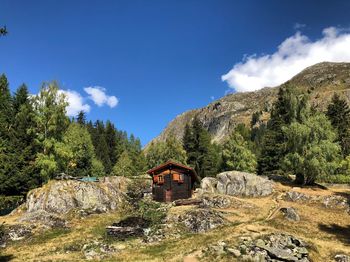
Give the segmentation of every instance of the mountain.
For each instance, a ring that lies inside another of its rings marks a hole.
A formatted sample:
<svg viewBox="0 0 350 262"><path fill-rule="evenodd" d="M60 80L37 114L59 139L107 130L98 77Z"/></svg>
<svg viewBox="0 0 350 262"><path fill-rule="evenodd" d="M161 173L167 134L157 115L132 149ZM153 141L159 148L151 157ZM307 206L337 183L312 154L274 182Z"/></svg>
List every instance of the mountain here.
<svg viewBox="0 0 350 262"><path fill-rule="evenodd" d="M175 137L181 140L183 136L185 126L192 121L195 116L199 118L212 136L213 141L220 143L231 133L237 124L242 123L249 125L251 120L252 114L259 111L263 112L261 119L267 121L272 104L276 98L279 87L289 84L294 86L310 94L311 103L322 110L324 110L332 97L333 93L339 93L350 102L350 63L338 63L322 62L306 68L298 74L286 82L279 86L270 88L264 88L255 92L236 93L227 95L211 103L205 107L188 111L183 113L172 120L159 136L151 141L163 141L172 133Z"/></svg>

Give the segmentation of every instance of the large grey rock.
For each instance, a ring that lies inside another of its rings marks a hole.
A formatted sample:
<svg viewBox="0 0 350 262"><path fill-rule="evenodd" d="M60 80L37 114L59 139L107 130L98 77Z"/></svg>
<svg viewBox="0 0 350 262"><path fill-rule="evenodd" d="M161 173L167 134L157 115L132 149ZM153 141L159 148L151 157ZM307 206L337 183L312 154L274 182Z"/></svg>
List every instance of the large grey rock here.
<svg viewBox="0 0 350 262"><path fill-rule="evenodd" d="M195 210L190 210L171 219L176 223L181 223L190 231L196 233L209 231L227 223L227 220L222 216L220 212L209 209L193 209Z"/></svg>
<svg viewBox="0 0 350 262"><path fill-rule="evenodd" d="M35 189L29 192L27 196L26 207L26 213L32 213L42 211L55 214L65 214L73 209L88 210L95 212L105 212L109 210L115 210L119 205L125 201L125 194L128 180L123 177L108 177L100 179L100 182L84 182L72 180L52 181L40 188Z"/></svg>
<svg viewBox="0 0 350 262"><path fill-rule="evenodd" d="M200 186L203 192L211 193L215 193L217 191L216 187L218 182L216 178L212 177L206 177L202 179L201 182Z"/></svg>
<svg viewBox="0 0 350 262"><path fill-rule="evenodd" d="M247 196L252 197L263 196L267 196L273 192L273 182L263 177L258 176L254 174L250 173L235 171L227 171L229 172L224 172L217 175L217 181L218 179L217 188L218 193L230 195L235 196Z"/></svg>

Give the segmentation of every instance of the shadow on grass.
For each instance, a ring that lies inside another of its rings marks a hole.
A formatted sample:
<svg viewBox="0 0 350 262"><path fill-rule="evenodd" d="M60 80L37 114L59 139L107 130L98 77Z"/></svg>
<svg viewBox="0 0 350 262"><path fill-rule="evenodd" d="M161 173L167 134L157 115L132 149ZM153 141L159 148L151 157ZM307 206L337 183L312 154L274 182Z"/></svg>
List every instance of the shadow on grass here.
<svg viewBox="0 0 350 262"><path fill-rule="evenodd" d="M341 241L345 244L348 245L350 245L350 225L346 226L342 226L335 224L325 225L327 224L319 224L319 229L330 234L332 234L334 235Z"/></svg>
<svg viewBox="0 0 350 262"><path fill-rule="evenodd" d="M14 260L14 256L12 255L1 255L0 253L0 262L7 262L12 260L13 258Z"/></svg>

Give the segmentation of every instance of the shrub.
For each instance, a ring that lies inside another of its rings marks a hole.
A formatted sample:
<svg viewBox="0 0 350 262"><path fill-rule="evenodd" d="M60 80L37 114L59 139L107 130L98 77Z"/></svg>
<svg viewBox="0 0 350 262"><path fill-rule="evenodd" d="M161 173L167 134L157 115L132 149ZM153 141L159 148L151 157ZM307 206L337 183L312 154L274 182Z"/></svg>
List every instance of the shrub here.
<svg viewBox="0 0 350 262"><path fill-rule="evenodd" d="M0 215L5 215L9 213L14 209L24 202L24 197L22 196L0 196Z"/></svg>

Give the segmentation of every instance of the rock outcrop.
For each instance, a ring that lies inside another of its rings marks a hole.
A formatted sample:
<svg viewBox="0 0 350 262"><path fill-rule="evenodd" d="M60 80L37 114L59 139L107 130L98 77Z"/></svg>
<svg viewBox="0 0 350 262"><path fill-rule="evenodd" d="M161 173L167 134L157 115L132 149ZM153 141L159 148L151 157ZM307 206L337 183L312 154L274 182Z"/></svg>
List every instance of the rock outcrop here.
<svg viewBox="0 0 350 262"><path fill-rule="evenodd" d="M281 233L275 233L254 240L250 237L242 237L238 247L228 245L225 241L220 241L215 245L211 245L202 251L203 255L210 254L219 257L224 254L229 257L230 255L239 261L295 261L306 262L310 261L308 257L308 251L307 249L308 245L303 241L293 236Z"/></svg>
<svg viewBox="0 0 350 262"><path fill-rule="evenodd" d="M171 217L171 222L176 223L180 223L184 225L190 232L196 233L205 232L209 230L214 229L220 226L225 224L227 222L220 212L214 210L208 209L194 209L186 212L177 216Z"/></svg>
<svg viewBox="0 0 350 262"><path fill-rule="evenodd" d="M223 194L234 196L243 196L252 197L267 196L273 192L273 182L266 178L249 173L236 171L227 171L217 175L217 189L218 193Z"/></svg>
<svg viewBox="0 0 350 262"><path fill-rule="evenodd" d="M99 182L84 182L72 180L52 181L40 188L34 189L28 193L26 204L27 213L31 213L37 211L45 211L49 213L59 214L63 214L67 213L73 209L92 210L99 212L105 212L109 210L115 210L125 199L125 195L127 184L127 179L123 177L105 177Z"/></svg>
<svg viewBox="0 0 350 262"><path fill-rule="evenodd" d="M339 195L310 195L306 194L296 191L289 191L283 196L284 200L293 202L297 202L309 204L317 204L321 205L326 208L335 209L343 209L349 213L350 213L350 203L349 203L347 198L343 196Z"/></svg>
<svg viewBox="0 0 350 262"><path fill-rule="evenodd" d="M218 182L216 178L212 177L205 177L201 180L200 187L203 192L214 193L218 192L217 191L216 186L217 188L217 182Z"/></svg>
<svg viewBox="0 0 350 262"><path fill-rule="evenodd" d="M27 200L25 204L26 208L25 212L18 221L36 222L49 227L65 227L67 223L64 217L67 213L74 211L85 214L100 213L106 212L111 210L115 210L127 200L126 194L127 186L129 180L123 177L104 177L98 182L85 182L73 180L61 180L59 181L53 180L41 187L30 191L27 196Z"/></svg>

